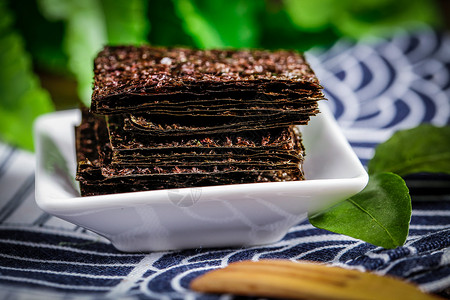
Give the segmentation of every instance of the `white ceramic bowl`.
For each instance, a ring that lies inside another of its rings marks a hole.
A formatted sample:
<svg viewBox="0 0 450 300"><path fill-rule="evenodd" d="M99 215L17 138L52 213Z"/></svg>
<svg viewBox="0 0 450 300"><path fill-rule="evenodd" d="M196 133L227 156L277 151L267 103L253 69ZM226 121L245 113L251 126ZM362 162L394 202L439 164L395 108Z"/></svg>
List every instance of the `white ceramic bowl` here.
<svg viewBox="0 0 450 300"><path fill-rule="evenodd" d="M80 197L78 184L75 180L76 162L74 143L74 126L80 122L80 112L76 110L56 112L42 116L36 121L34 130L36 151L36 201L41 209L53 215L93 231L109 239L117 249L128 252L149 251L205 247L245 246L271 243L280 240L292 226L307 218L307 211L323 208L353 195L364 188L368 180L368 175L338 127L325 103L320 103L321 113L311 119L309 125L301 127L306 153L304 168L307 180L290 182L258 183L161 190L96 196Z"/></svg>

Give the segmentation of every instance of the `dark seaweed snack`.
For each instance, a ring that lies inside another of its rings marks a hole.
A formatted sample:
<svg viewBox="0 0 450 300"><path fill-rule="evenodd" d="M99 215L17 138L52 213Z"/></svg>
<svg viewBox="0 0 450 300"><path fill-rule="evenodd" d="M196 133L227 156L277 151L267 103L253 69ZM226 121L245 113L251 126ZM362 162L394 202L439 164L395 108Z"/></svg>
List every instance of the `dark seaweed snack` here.
<svg viewBox="0 0 450 300"><path fill-rule="evenodd" d="M297 125L306 125L311 117L318 113L317 101L323 99L322 88L310 67L301 54L293 51L235 50L200 50L177 48L119 46L106 48L98 54L94 64L94 89L90 110L83 109L81 124L76 127L77 174L82 196L176 188L248 183L305 180L302 168L304 151Z"/></svg>
<svg viewBox="0 0 450 300"><path fill-rule="evenodd" d="M295 105L301 102L313 103L323 98L320 85L314 73L301 54L293 51L278 51L274 52L262 50L201 50L178 48L169 48L122 46L124 47L107 47L99 53L94 63L95 80L91 108L92 112L105 114L131 111L156 110L167 111L168 106L178 106L178 110L186 108L189 102L191 108L200 108L203 100L214 102L206 108L226 103L228 99L243 102L249 107L254 103L264 102L267 108L283 110L281 103L288 101Z"/></svg>
<svg viewBox="0 0 450 300"><path fill-rule="evenodd" d="M108 141L104 139L106 131L104 117L92 114L84 110L81 124L76 127L76 138L78 166L76 179L80 182L80 189L83 196L113 193L187 187L204 186L222 184L233 184L259 182L267 182L305 179L301 167L303 159L303 147L299 138L295 138L292 142L287 144L279 141L271 141L271 146L274 142L284 146L277 149L261 150L261 144L245 147L248 152L243 154L239 151L243 146L232 147L226 147L230 152L223 152L218 155L210 154L204 155L192 153L190 155L165 153L165 160L161 162L161 158L155 157L155 151L149 156L140 156L123 157L121 161L115 163L112 157L114 152ZM172 151L175 149L166 146L166 150ZM131 149L128 151L138 151L141 149ZM143 160L135 163L136 158ZM288 134L295 134L287 129ZM255 152L250 153L253 147Z"/></svg>

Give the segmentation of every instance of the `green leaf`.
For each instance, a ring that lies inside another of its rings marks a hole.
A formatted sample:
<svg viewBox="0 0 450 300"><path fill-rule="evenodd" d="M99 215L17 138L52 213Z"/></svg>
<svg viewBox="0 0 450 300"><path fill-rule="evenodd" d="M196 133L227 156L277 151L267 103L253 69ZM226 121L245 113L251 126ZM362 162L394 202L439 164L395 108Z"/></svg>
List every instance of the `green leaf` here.
<svg viewBox="0 0 450 300"><path fill-rule="evenodd" d="M369 35L391 35L393 28L406 27L423 22L432 25L437 25L441 22L439 13L437 10L435 2L426 0L417 0L415 1L401 0L394 1L390 0L384 0L380 1L368 0L358 1L357 6L353 0L344 0L344 6L339 6L340 10L334 15L333 24L342 35L357 38Z"/></svg>
<svg viewBox="0 0 450 300"><path fill-rule="evenodd" d="M198 47L205 48L222 48L226 47L241 48L243 47L248 48L257 46L259 35L259 26L257 20L257 16L264 8L263 2L259 1L233 0L221 1L199 0L173 0L176 11L179 17L183 20L185 30L192 36Z"/></svg>
<svg viewBox="0 0 450 300"><path fill-rule="evenodd" d="M182 46L195 47L196 44L190 34L185 31L183 20L176 14L173 1L161 0L155 0L151 2L150 10L148 8L148 17L152 27L148 37L150 44L165 46ZM161 13L163 10L164 14Z"/></svg>
<svg viewBox="0 0 450 300"><path fill-rule="evenodd" d="M107 35L102 8L98 0L40 0L40 4L43 12L49 19L62 20L66 23L66 28L64 40L64 49L68 56L68 66L70 71L75 75L78 86L78 94L81 100L89 107L92 89L93 67L93 60L98 52L107 42Z"/></svg>
<svg viewBox="0 0 450 300"><path fill-rule="evenodd" d="M330 22L332 21L333 15L336 9L335 5L341 5L341 3L333 0L317 0L313 1L307 0L285 0L284 3L286 11L289 15L291 19L298 27L302 28L307 31L319 31L327 27Z"/></svg>
<svg viewBox="0 0 450 300"><path fill-rule="evenodd" d="M183 20L184 27L186 32L190 34L198 47L203 48L223 48L225 45L224 41L221 39L220 35L214 27L205 18L197 9L194 4L191 0L173 0L173 1L177 15Z"/></svg>
<svg viewBox="0 0 450 300"><path fill-rule="evenodd" d="M259 25L261 34L259 40L259 46L263 48L274 49L295 49L299 51L306 51L314 47L330 47L339 37L335 29L328 23L327 27L313 30L298 26L292 19L291 14L296 14L295 8L289 11L282 5L286 2L274 2L267 2L266 9L262 12L259 18Z"/></svg>
<svg viewBox="0 0 450 300"><path fill-rule="evenodd" d="M218 32L226 47L241 48L251 48L257 46L258 38L260 34L259 29L259 23L257 19L258 14L264 9L262 1L233 0L221 1L199 0L195 0L199 9L208 21Z"/></svg>
<svg viewBox="0 0 450 300"><path fill-rule="evenodd" d="M18 31L26 42L25 46L27 51L31 56L34 64L39 70L51 71L60 74L67 74L67 55L64 53L62 43L64 35L64 23L60 21L55 21L49 20L43 16L39 9L37 1L33 0L27 0L17 1L9 0L9 6L15 17L14 26Z"/></svg>
<svg viewBox="0 0 450 300"><path fill-rule="evenodd" d="M421 0L412 1L406 0L362 0L358 1L350 0L342 0L338 2L330 0L318 0L314 1L300 0L283 0L286 11L295 25L302 31L320 33L324 30L331 28L340 36L359 38L363 36L374 35L381 35L392 34L392 28L405 27L420 23L427 23L431 25L442 25L441 15L437 8L438 6L436 1Z"/></svg>
<svg viewBox="0 0 450 300"><path fill-rule="evenodd" d="M369 177L369 182L364 190L352 197L325 210L309 216L309 220L313 226L349 236L365 241L374 245L386 248L393 248L403 245L408 235L409 225L411 214L411 201L408 189L402 178L392 173L379 173Z"/></svg>
<svg viewBox="0 0 450 300"><path fill-rule="evenodd" d="M139 45L147 42L147 37L150 27L149 23L146 17L146 12L148 8L148 2L141 0L101 0L102 8L105 18L108 44L116 45L127 44Z"/></svg>
<svg viewBox="0 0 450 300"><path fill-rule="evenodd" d="M33 150L32 127L35 117L53 110L53 105L49 95L45 90L40 87L39 80L34 74L32 70L31 60L24 48L24 42L21 37L13 30L12 17L4 2L0 2L0 101L0 138L9 143L29 150Z"/></svg>
<svg viewBox="0 0 450 300"><path fill-rule="evenodd" d="M391 138L377 147L374 156L368 164L368 170L370 174L381 172L392 172L402 176L414 173L422 172L437 173L450 173L450 126L438 127L428 124L424 124L412 129L399 131L394 134Z"/></svg>
<svg viewBox="0 0 450 300"><path fill-rule="evenodd" d="M84 102L86 106L90 106L90 97L92 92L93 72L93 61L98 52L102 49L105 44L112 43L117 44L121 43L134 44L141 44L146 38L148 31L149 25L145 18L146 10L146 5L144 0L136 0L132 1L120 0L40 0L39 2L43 12L49 19L62 20L66 23L66 29L64 43L64 49L69 58L68 62L70 71L75 75L78 85L78 92L80 99Z"/></svg>

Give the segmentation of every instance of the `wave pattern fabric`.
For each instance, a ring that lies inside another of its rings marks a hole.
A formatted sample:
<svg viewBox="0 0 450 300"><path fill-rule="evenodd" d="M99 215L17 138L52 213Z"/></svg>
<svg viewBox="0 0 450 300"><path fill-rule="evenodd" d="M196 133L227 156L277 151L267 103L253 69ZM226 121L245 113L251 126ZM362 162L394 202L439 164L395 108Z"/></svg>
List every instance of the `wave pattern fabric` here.
<svg viewBox="0 0 450 300"><path fill-rule="evenodd" d="M0 143L0 298L5 299L198 299L233 299L228 296L202 295L188 290L189 282L203 272L226 265L231 262L247 259L280 258L295 260L309 260L400 277L418 284L421 290L443 294L450 286L450 191L442 187L436 195L436 189L422 188L420 195L413 195L413 212L409 236L405 246L390 250L382 249L355 239L315 228L307 222L294 226L282 240L274 244L247 248L199 249L141 254L122 253L114 249L108 241L93 233L39 211L34 201L34 156ZM323 85L330 105L342 129L362 162L366 164L373 154L375 146L399 129L411 128L424 122L440 125L450 125L450 36L425 27L413 32L396 32L389 40L373 39L354 44L342 41L326 51L311 51L308 57ZM432 183L449 184L449 177L433 179ZM420 178L415 183L424 185Z"/></svg>
<svg viewBox="0 0 450 300"><path fill-rule="evenodd" d="M345 41L338 42L326 52L313 52L308 58L325 88L326 95L340 125L359 157L365 162L372 157L374 146L388 138L395 130L411 128L422 123L429 123L440 126L450 123L450 83L449 64L450 38L448 33L438 33L425 26L413 34L399 31L389 40L370 39L353 45Z"/></svg>

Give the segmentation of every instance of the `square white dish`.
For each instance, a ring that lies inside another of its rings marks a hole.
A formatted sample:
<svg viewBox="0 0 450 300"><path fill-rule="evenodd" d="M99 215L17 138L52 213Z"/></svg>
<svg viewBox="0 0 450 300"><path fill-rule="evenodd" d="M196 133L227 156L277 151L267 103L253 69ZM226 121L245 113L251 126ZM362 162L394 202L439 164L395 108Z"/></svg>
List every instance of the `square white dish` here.
<svg viewBox="0 0 450 300"><path fill-rule="evenodd" d="M325 103L320 102L321 113L311 119L309 125L300 127L306 152L304 169L307 180L288 182L258 183L162 190L95 196L80 197L78 184L75 180L76 164L74 126L79 124L81 117L80 111L75 110L56 112L39 117L35 123L34 132L36 155L36 202L41 209L53 215L93 231L109 239L117 249L128 252L170 250L203 247L224 247L257 245L275 242L281 239L291 227L307 218L307 211L320 209L347 198L361 191L367 183L368 175L342 133Z"/></svg>

